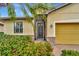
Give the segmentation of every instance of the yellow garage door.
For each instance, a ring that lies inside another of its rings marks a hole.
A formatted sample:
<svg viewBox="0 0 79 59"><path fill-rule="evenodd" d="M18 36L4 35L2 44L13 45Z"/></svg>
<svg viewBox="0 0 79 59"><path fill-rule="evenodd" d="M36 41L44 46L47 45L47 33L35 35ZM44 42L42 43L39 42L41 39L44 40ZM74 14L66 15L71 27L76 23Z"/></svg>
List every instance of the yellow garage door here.
<svg viewBox="0 0 79 59"><path fill-rule="evenodd" d="M57 24L56 25L56 44L79 44L79 23L59 23Z"/></svg>

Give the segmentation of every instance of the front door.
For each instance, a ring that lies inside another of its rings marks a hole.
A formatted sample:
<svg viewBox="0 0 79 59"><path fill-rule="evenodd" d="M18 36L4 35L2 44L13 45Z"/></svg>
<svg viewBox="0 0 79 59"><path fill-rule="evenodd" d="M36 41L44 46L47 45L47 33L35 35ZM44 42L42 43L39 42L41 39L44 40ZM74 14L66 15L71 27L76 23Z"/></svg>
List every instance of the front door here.
<svg viewBox="0 0 79 59"><path fill-rule="evenodd" d="M37 20L35 26L36 24L36 32L35 37L36 35L36 40L44 40L45 38L45 24L43 20Z"/></svg>

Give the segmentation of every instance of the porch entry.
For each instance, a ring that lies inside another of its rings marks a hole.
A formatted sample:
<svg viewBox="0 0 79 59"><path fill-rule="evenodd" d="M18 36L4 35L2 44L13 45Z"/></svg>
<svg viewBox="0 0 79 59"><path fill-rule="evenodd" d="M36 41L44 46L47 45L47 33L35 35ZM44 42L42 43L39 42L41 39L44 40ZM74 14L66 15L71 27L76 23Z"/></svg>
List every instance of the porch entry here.
<svg viewBox="0 0 79 59"><path fill-rule="evenodd" d="M45 40L45 24L44 20L40 19L37 19L35 22L35 39L38 40Z"/></svg>

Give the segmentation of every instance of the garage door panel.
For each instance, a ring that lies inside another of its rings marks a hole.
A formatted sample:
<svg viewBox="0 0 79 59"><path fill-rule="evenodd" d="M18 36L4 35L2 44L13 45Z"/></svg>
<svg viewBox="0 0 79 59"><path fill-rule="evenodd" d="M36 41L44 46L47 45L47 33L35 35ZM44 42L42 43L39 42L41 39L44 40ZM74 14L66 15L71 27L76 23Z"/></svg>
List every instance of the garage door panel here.
<svg viewBox="0 0 79 59"><path fill-rule="evenodd" d="M71 24L67 23L64 23L60 24L56 24L56 43L59 44L79 44L79 24L77 23L78 24L74 23L69 23Z"/></svg>

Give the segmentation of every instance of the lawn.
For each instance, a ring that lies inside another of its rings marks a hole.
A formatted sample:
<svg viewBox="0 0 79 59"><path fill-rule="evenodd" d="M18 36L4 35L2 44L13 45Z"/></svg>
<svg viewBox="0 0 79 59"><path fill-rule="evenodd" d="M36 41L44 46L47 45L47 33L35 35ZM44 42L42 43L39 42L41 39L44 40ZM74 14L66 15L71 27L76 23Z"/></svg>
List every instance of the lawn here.
<svg viewBox="0 0 79 59"><path fill-rule="evenodd" d="M33 42L31 36L27 36L17 35L5 35L4 33L0 33L0 56L50 56L52 52L52 49L49 43L47 42L38 42L40 43L36 42L38 43Z"/></svg>

